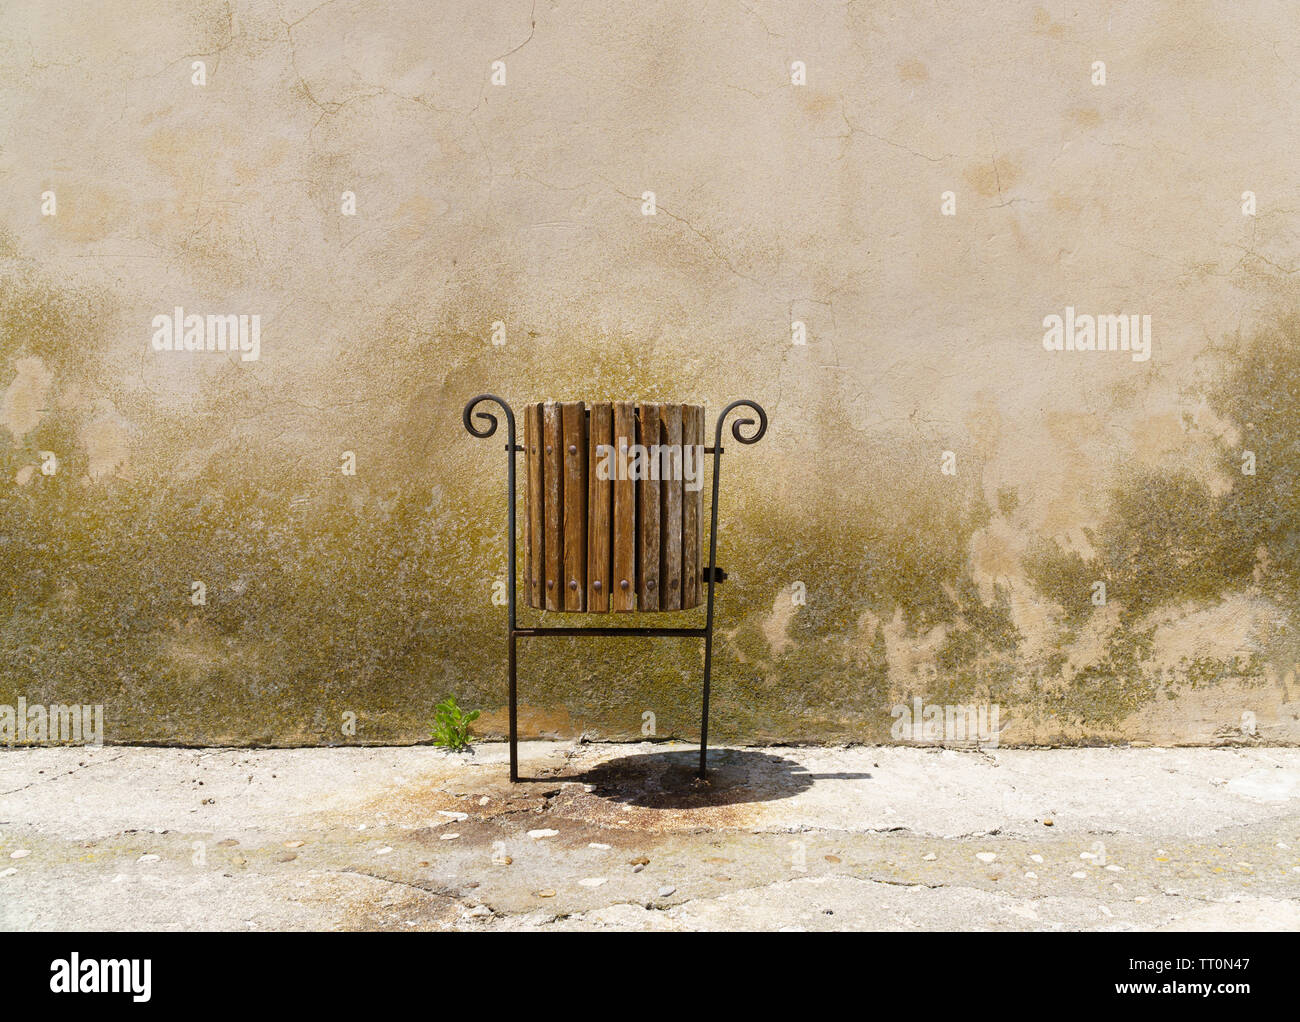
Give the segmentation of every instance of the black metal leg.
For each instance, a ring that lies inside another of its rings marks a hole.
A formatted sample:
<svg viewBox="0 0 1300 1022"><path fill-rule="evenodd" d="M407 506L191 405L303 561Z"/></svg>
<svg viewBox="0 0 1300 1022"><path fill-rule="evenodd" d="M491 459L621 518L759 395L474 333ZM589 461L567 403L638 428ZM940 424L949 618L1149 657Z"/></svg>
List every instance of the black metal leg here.
<svg viewBox="0 0 1300 1022"><path fill-rule="evenodd" d="M509 638L508 662L509 680L508 694L509 706L510 777L511 782L518 782L517 719L517 637L512 629Z"/></svg>
<svg viewBox="0 0 1300 1022"><path fill-rule="evenodd" d="M490 394L481 394L470 400L463 409L462 420L465 428L473 437L484 438L492 436L498 428L498 420L491 412L477 411L477 417L485 424L481 428L475 425L475 410L482 402L493 402L500 406L506 416L509 435L504 448L507 455L507 514L506 535L507 557L508 671L509 726L510 736L510 780L518 781L517 742L516 597L517 575L516 550L516 455L524 449L516 443L516 430L513 410L503 398Z"/></svg>
<svg viewBox="0 0 1300 1022"><path fill-rule="evenodd" d="M712 628L711 623L707 629L705 637L705 652L700 749L700 759L698 775L700 779L705 779L707 770L707 752L710 690L711 675L712 637Z"/></svg>
<svg viewBox="0 0 1300 1022"><path fill-rule="evenodd" d="M711 513L709 545L708 584L705 635L705 656L702 712L699 778L705 780L707 769L707 743L711 678L712 643L714 620L714 588L717 577L717 544L721 454L723 453L722 428L729 413L738 406L752 409L760 416L757 423L752 419L739 419L732 424L732 436L738 442L747 445L755 443L766 433L767 417L765 411L756 403L746 400L737 400L723 409L716 422L714 435ZM748 426L758 426L751 435L746 435L741 428Z"/></svg>

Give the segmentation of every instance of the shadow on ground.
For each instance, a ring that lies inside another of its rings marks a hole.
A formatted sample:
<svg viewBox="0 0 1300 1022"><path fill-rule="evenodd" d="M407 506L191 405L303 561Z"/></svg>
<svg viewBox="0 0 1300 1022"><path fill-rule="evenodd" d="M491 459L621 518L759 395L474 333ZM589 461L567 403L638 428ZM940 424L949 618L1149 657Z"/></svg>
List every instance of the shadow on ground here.
<svg viewBox="0 0 1300 1022"><path fill-rule="evenodd" d="M614 802L646 808L675 809L693 809L771 801L794 796L809 789L816 780L829 775L814 774L793 760L766 752L739 749L710 751L707 780L698 779L698 751L687 750L620 757L606 761L577 775L564 779L592 785L594 795ZM869 773L832 775L838 778L871 778Z"/></svg>

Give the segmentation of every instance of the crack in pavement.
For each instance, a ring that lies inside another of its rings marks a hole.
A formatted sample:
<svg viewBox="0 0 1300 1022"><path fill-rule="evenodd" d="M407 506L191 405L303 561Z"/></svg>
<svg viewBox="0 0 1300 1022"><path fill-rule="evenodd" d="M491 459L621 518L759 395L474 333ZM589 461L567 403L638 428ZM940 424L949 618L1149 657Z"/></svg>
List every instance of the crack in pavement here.
<svg viewBox="0 0 1300 1022"><path fill-rule="evenodd" d="M0 796L12 794L26 790L40 784L62 779L103 763L112 763L121 759L129 753L124 752L111 759L84 763L62 773L40 778L20 787L0 792Z"/></svg>
<svg viewBox="0 0 1300 1022"><path fill-rule="evenodd" d="M376 881L409 888L433 896L446 898L459 902L467 897L463 892L436 885L427 885L398 879L374 873L361 869L349 867L342 869L333 869L324 871L336 875L349 875L365 877Z"/></svg>

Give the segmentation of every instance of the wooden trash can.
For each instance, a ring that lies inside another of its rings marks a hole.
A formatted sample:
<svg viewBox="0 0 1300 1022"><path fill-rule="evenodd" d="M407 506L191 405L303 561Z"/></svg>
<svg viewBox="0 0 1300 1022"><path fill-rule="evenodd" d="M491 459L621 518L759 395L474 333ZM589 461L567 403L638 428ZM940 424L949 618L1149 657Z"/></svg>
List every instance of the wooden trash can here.
<svg viewBox="0 0 1300 1022"><path fill-rule="evenodd" d="M524 445L519 445L514 411L503 398L486 392L465 403L461 422L470 435L482 439L495 435L500 421L491 412L477 410L485 401L497 404L506 416L507 661L511 781L518 781L518 641L538 637L661 637L702 639L704 644L699 777L706 776L715 586L727 576L716 564L722 426L734 409L748 409L758 417L733 420L730 434L739 445L754 445L766 434L768 419L760 404L746 399L732 401L717 416L711 447L704 448L703 408L699 405L625 402L529 404L524 411ZM703 625L613 625L604 623L519 626L517 615L517 456L524 452L526 462L525 599L532 608L562 612L669 611L706 606ZM703 455L712 457L709 547L702 550Z"/></svg>
<svg viewBox="0 0 1300 1022"><path fill-rule="evenodd" d="M671 611L695 608L702 599L702 490L704 479L704 410L702 405L641 402L549 402L528 404L524 411L524 449L526 465L525 600L534 609L566 612Z"/></svg>

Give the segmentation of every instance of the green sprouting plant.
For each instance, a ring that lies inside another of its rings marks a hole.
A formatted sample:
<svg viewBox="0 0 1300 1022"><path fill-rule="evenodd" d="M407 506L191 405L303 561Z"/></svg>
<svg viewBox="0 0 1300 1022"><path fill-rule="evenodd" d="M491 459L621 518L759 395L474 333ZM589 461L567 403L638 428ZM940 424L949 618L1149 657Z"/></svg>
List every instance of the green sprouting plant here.
<svg viewBox="0 0 1300 1022"><path fill-rule="evenodd" d="M470 749L470 734L469 725L480 715L480 711L475 710L464 713L457 704L453 695L435 707L435 717L431 730L431 735L435 745L447 748L454 753Z"/></svg>

